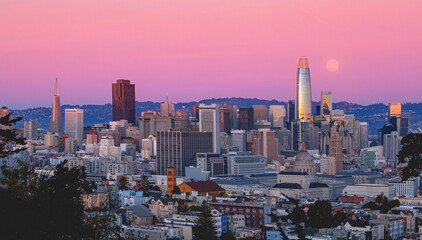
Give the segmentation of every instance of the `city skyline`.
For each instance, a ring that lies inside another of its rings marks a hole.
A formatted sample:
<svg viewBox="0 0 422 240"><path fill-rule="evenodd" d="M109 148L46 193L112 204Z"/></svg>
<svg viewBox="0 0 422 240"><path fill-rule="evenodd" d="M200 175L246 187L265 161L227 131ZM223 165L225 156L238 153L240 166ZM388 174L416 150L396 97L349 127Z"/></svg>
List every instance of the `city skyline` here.
<svg viewBox="0 0 422 240"><path fill-rule="evenodd" d="M128 79L136 85L137 101L164 101L166 91L174 102L216 97L252 97L287 101L294 98L294 76L296 59L304 54L312 64L312 89L313 101L318 100L321 90L332 91L334 101L347 101L362 104L397 102L419 102L418 91L421 87L418 57L422 54L421 41L422 31L418 24L422 19L418 11L422 3L409 1L414 7L402 2L392 1L352 3L324 1L320 3L308 1L301 4L291 1L251 1L246 3L235 0L218 4L188 1L183 4L174 3L164 4L160 1L149 2L109 3L72 3L44 2L49 8L40 7L43 3L29 3L25 5L13 2L7 2L1 10L2 33L8 36L0 48L3 57L0 61L0 78L8 80L0 82L0 87L3 91L0 101L12 109L50 105L51 79L58 77L61 82L62 103L71 104L101 104L110 102L111 94L108 85L117 79Z"/></svg>

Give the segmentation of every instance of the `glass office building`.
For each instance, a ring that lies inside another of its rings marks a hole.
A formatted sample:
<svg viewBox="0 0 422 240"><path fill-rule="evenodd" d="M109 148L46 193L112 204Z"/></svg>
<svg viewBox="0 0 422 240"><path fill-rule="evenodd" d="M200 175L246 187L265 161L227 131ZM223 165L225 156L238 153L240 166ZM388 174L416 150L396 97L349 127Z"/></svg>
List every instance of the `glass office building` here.
<svg viewBox="0 0 422 240"><path fill-rule="evenodd" d="M311 86L310 71L308 61L306 57L300 57L298 60L296 76L296 84L295 107L295 118L298 119L310 120L312 115L312 105L311 90Z"/></svg>

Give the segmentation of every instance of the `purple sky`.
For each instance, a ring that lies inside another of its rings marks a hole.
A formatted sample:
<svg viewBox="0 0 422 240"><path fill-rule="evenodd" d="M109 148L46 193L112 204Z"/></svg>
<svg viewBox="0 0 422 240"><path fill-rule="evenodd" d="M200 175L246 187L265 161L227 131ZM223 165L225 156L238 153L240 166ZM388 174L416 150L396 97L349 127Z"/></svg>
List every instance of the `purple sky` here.
<svg viewBox="0 0 422 240"><path fill-rule="evenodd" d="M0 105L6 105L10 108L21 108L51 105L55 78L58 77L62 104L101 104L111 102L111 83L120 78L128 79L136 84L136 100L141 101L164 101L167 91L172 102L196 100L215 97L253 97L286 101L294 98L295 69L297 58L304 55L308 57L311 69L312 91L314 101L319 99L321 90L332 90L334 102L344 100L362 104L399 101L406 102L420 102L422 86L422 13L422 1L358 0L348 1L282 0L167 0L83 1L79 0L67 1L48 0L30 1L3 0L0 9ZM332 72L327 70L326 64L331 58L339 62L339 70Z"/></svg>

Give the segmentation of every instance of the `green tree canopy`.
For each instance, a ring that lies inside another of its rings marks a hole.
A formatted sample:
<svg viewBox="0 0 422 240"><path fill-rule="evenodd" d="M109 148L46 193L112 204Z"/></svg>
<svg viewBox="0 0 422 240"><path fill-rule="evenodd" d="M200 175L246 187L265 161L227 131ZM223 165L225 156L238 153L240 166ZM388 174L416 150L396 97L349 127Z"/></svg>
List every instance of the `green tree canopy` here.
<svg viewBox="0 0 422 240"><path fill-rule="evenodd" d="M418 177L422 168L422 133L410 133L402 138L401 142L402 148L398 155L397 155L399 163L407 163L407 166L403 169L402 174L402 180L406 180L412 177Z"/></svg>
<svg viewBox="0 0 422 240"><path fill-rule="evenodd" d="M198 240L218 240L216 229L213 218L212 217L210 209L207 203L204 201L202 205L202 209L201 214L197 219L196 223L193 227L193 239Z"/></svg>
<svg viewBox="0 0 422 240"><path fill-rule="evenodd" d="M1 117L0 118L0 126L4 126L0 129L0 158L4 158L12 154L14 154L23 150L25 150L24 148L20 149L13 150L9 150L5 147L10 143L24 145L25 143L24 139L22 138L18 138L15 131L12 128L13 124L23 119L21 118L23 117L19 117L15 119L12 118L11 113L10 113L5 116Z"/></svg>
<svg viewBox="0 0 422 240"><path fill-rule="evenodd" d="M307 215L309 219L309 225L314 228L327 228L336 227L337 223L332 213L332 207L329 201L327 200L317 200L315 203L310 205L308 211L307 210Z"/></svg>
<svg viewBox="0 0 422 240"><path fill-rule="evenodd" d="M393 200L389 201L385 195L381 194L377 196L374 201L369 202L364 205L363 204L363 208L368 208L372 210L380 210L381 213L388 213L392 208L400 206L400 201L396 199L397 200Z"/></svg>
<svg viewBox="0 0 422 240"><path fill-rule="evenodd" d="M120 177L119 175L118 182L118 188L121 190L126 190L128 187L128 183L129 185L127 177L128 176L122 175Z"/></svg>

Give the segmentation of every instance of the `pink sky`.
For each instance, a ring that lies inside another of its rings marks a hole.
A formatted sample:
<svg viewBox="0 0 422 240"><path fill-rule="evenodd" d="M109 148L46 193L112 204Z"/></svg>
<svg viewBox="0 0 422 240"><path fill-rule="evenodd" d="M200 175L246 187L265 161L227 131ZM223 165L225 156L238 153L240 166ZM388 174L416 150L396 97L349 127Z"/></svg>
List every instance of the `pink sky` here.
<svg viewBox="0 0 422 240"><path fill-rule="evenodd" d="M420 102L422 86L422 13L422 1L358 0L327 1L303 0L129 0L83 0L62 1L52 0L26 1L2 0L0 11L0 105L6 105L12 108L21 108L51 105L55 78L58 77L62 104L101 104L111 102L111 83L120 78L128 79L136 85L136 100L141 101L163 101L167 91L172 102L196 100L214 97L253 97L286 101L294 98L295 69L297 58L303 55L308 57L311 69L312 91L314 101L319 99L321 90L332 90L334 102L343 100L364 104L398 101L407 102ZM329 72L325 66L328 59L336 59L340 64L337 72Z"/></svg>

